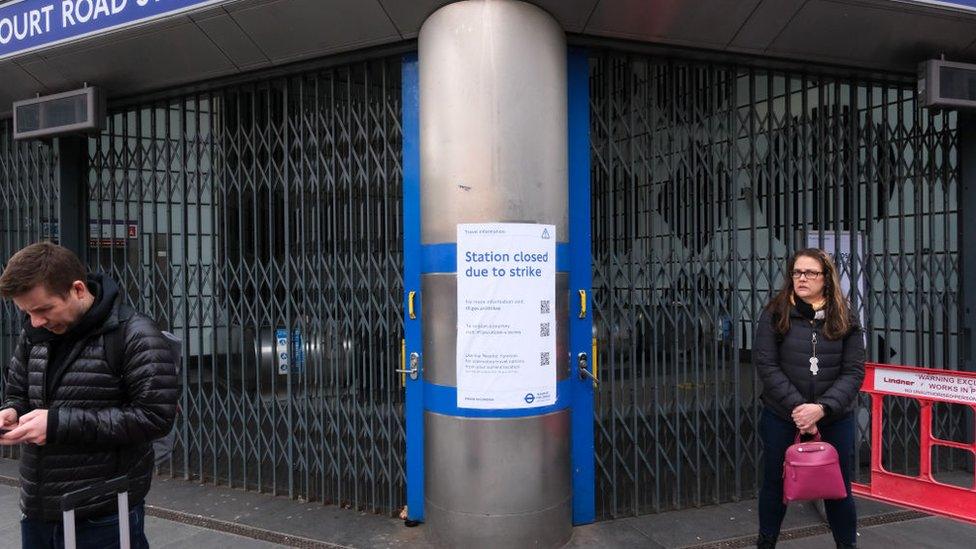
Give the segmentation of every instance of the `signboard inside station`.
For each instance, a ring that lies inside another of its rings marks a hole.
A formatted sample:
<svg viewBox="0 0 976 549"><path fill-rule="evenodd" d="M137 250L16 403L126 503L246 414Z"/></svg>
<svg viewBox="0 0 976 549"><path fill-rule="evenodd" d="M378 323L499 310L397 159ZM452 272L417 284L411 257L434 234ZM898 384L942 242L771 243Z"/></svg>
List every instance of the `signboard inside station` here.
<svg viewBox="0 0 976 549"><path fill-rule="evenodd" d="M555 273L555 225L511 223L484 224L459 224L457 228L457 407L462 408L487 409L513 409L543 407L556 403Z"/></svg>

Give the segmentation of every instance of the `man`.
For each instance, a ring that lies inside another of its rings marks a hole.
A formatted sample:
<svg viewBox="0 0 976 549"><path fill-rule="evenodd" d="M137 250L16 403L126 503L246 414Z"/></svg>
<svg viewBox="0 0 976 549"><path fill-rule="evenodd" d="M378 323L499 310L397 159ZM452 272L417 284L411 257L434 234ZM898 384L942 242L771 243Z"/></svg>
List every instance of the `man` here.
<svg viewBox="0 0 976 549"><path fill-rule="evenodd" d="M62 537L60 498L63 494L123 475L128 475L132 547L149 547L144 534L144 499L150 486L153 463L152 440L169 432L175 417L178 393L175 367L166 341L152 321L123 304L116 283L105 275L86 276L84 266L71 251L46 241L23 248L10 259L0 279L0 298L10 298L26 317L6 374L6 389L0 412L0 445L23 444L20 468L23 548L55 548ZM77 547L118 547L117 497L110 494L84 502L76 510ZM110 360L109 348L119 348L120 355ZM105 345L113 336L118 345Z"/></svg>

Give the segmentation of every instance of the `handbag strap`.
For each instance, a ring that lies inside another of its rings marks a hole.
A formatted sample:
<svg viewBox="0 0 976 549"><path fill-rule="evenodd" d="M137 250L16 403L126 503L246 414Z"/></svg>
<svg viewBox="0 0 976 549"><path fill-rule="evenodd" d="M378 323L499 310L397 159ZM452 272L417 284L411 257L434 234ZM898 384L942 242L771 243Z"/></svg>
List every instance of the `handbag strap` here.
<svg viewBox="0 0 976 549"><path fill-rule="evenodd" d="M813 436L811 442L822 442L822 438L819 429ZM801 434L799 430L797 430L794 440L794 444L799 444L801 441Z"/></svg>

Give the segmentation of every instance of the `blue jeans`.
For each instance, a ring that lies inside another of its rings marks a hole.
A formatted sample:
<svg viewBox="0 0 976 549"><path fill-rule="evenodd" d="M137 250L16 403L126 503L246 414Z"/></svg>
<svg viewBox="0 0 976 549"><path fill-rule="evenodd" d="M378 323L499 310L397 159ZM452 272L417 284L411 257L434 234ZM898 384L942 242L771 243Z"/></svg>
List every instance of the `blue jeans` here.
<svg viewBox="0 0 976 549"><path fill-rule="evenodd" d="M119 547L119 528L118 513L105 516L76 520L76 541L78 549L110 549ZM64 533L62 523L22 518L21 523L22 549L64 549ZM144 505L141 503L131 508L129 514L131 548L136 549L148 549L149 545L144 532Z"/></svg>
<svg viewBox="0 0 976 549"><path fill-rule="evenodd" d="M792 421L783 420L768 409L763 409L760 422L760 435L763 446L763 479L759 496L759 529L761 534L772 537L778 536L787 507L783 502L783 463L787 448L793 444L797 429ZM820 429L822 439L835 447L838 453L840 466L848 495L844 500L825 500L825 511L835 542L839 544L855 544L857 520L855 504L851 491L850 479L854 460L855 423L852 413L848 416Z"/></svg>

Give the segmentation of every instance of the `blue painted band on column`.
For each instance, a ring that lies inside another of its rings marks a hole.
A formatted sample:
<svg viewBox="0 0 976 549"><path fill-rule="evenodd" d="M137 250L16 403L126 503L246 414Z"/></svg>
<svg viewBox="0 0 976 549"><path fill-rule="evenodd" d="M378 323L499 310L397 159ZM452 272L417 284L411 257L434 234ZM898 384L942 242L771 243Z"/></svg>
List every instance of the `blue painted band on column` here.
<svg viewBox="0 0 976 549"><path fill-rule="evenodd" d="M457 388L424 382L424 406L427 411L451 416L473 418L513 418L532 417L568 409L571 403L571 387L569 378L557 382L556 392L557 396L555 403L549 406L523 409L481 409L459 408L457 404Z"/></svg>
<svg viewBox="0 0 976 549"><path fill-rule="evenodd" d="M457 249L454 242L422 245L421 271L423 274L432 273L455 273L457 265ZM556 243L556 266L557 272L568 272L570 265L570 250L569 243Z"/></svg>

